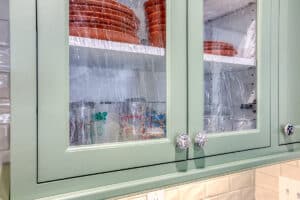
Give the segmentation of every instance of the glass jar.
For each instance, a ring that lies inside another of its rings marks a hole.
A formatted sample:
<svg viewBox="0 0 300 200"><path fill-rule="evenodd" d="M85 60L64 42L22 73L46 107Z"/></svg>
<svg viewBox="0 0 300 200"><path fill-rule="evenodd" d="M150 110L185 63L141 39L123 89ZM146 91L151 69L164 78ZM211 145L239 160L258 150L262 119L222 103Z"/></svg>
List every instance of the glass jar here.
<svg viewBox="0 0 300 200"><path fill-rule="evenodd" d="M92 144L92 132L91 128L92 120L92 110L94 106L94 103L92 102L76 102L78 103L74 103L75 117L76 127L76 133L73 134L78 138L74 140L76 140L78 145L83 145Z"/></svg>
<svg viewBox="0 0 300 200"><path fill-rule="evenodd" d="M137 140L142 139L145 132L146 114L146 108L147 104L145 99L143 98L131 98L126 100L123 106L121 117L121 133L122 139L126 141L129 140Z"/></svg>

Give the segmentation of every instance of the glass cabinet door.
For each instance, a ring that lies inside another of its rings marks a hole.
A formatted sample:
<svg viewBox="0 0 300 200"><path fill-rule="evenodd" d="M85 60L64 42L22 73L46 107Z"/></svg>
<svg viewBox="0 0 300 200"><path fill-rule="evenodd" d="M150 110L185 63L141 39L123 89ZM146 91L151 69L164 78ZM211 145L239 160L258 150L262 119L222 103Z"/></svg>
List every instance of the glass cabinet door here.
<svg viewBox="0 0 300 200"><path fill-rule="evenodd" d="M9 0L0 1L0 200L10 200L10 173L11 169L10 160L10 115L10 78L10 28L9 21L10 23L9 10Z"/></svg>
<svg viewBox="0 0 300 200"><path fill-rule="evenodd" d="M300 87L299 83L300 65L299 53L300 47L300 40L299 38L300 30L299 26L294 25L299 23L300 16L299 14L300 2L296 0L282 1L280 1L279 46L279 74L278 78L279 82L279 141L280 144L288 144L293 143L300 142L300 133L299 135L300 127Z"/></svg>
<svg viewBox="0 0 300 200"><path fill-rule="evenodd" d="M189 21L189 114L189 132L194 140L195 147L191 149L190 158L198 157L263 147L269 145L269 94L270 90L269 77L269 46L268 38L270 23L269 19L270 1L254 0L205 0L201 1L191 0L189 7L190 16Z"/></svg>
<svg viewBox="0 0 300 200"><path fill-rule="evenodd" d="M186 26L186 2L182 1L160 0L72 0L68 1L53 0L51 1L38 1L38 146L38 178L40 182L144 166L186 159L186 151L176 151L175 138L178 134L186 132L187 114L186 107L187 101L186 32L182 31Z"/></svg>

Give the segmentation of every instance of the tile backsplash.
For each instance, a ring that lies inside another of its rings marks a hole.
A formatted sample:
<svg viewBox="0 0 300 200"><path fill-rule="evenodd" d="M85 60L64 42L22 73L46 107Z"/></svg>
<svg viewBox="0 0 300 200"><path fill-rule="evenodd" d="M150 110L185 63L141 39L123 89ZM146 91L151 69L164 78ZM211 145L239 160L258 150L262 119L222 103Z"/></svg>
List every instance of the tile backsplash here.
<svg viewBox="0 0 300 200"><path fill-rule="evenodd" d="M292 161L274 165L261 168L257 169L255 173L255 185L256 199L259 200L300 200L300 160Z"/></svg>
<svg viewBox="0 0 300 200"><path fill-rule="evenodd" d="M251 170L247 171L233 174L210 179L208 180L195 182L178 186L171 187L167 188L163 188L164 192L164 200L227 200L255 200L255 170ZM136 195L124 197L118 200L147 200L147 193L146 193Z"/></svg>
<svg viewBox="0 0 300 200"><path fill-rule="evenodd" d="M161 200L300 200L300 160L296 160L259 168L237 173L201 181L171 187L161 188L164 194L164 198ZM147 200L147 192L143 193L135 194L124 197L114 198L120 200Z"/></svg>

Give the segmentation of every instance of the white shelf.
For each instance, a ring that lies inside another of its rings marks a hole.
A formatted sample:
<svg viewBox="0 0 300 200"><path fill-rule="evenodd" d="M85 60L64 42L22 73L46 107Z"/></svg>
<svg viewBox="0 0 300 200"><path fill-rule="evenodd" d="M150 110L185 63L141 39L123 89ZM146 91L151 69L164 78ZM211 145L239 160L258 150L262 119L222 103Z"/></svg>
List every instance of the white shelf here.
<svg viewBox="0 0 300 200"><path fill-rule="evenodd" d="M256 60L247 58L233 57L222 56L209 54L204 54L205 70L206 72L210 72L229 71L237 71L246 70L250 68L256 67Z"/></svg>
<svg viewBox="0 0 300 200"><path fill-rule="evenodd" d="M86 38L69 36L69 45L75 47L81 47L99 49L107 51L111 51L124 52L131 53L148 55L159 56L164 56L165 54L165 49L156 47L140 45L125 43L109 41Z"/></svg>
<svg viewBox="0 0 300 200"><path fill-rule="evenodd" d="M256 64L256 61L253 59L237 57L220 56L218 55L208 54L204 54L204 61L209 62L225 63L235 65L253 66L257 65Z"/></svg>
<svg viewBox="0 0 300 200"><path fill-rule="evenodd" d="M165 49L155 47L131 44L116 42L99 40L79 37L70 37L69 40L70 50L71 58L70 63L74 66L83 66L107 68L115 67L114 69L122 68L131 69L138 69L142 68L146 70L151 70L155 69L155 71L165 70L165 60ZM241 70L256 66L256 61L253 59L234 57L230 57L208 54L204 54L204 58L206 71L227 70L225 71Z"/></svg>
<svg viewBox="0 0 300 200"><path fill-rule="evenodd" d="M113 67L117 69L120 68L132 69L143 68L151 70L154 68L158 68L161 66L165 66L165 49L156 47L124 43L109 41L78 37L69 36L70 54L71 55L70 64L73 66L103 67L102 68L115 66Z"/></svg>

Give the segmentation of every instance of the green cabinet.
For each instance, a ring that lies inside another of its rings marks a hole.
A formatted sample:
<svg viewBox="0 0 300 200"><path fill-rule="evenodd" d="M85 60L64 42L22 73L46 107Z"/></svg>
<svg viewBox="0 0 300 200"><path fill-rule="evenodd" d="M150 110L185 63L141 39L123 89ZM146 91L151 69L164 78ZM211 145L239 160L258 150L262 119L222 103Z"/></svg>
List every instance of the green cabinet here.
<svg viewBox="0 0 300 200"><path fill-rule="evenodd" d="M175 138L178 134L187 132L187 78L186 43L186 1L167 1L167 6L165 10L167 22L166 31L167 40L166 48L160 48L147 43L143 45L139 44L130 44L119 42L129 38L126 27L132 24L119 24L124 27L124 32L119 32L115 39L113 31L101 35L101 29L96 29L96 37L88 35L92 38L79 37L80 25L86 15L82 13L76 14L77 6L85 6L80 1L70 4L66 1L56 0L52 1L38 1L37 17L38 23L38 166L38 181L42 182L144 166L177 161L186 160L186 152L177 150L174 144ZM130 14L134 15L128 8L122 4L113 5L108 2L101 5L95 4L94 8L107 9L111 6L119 6ZM155 123L151 119L161 115L166 121L163 127L150 124ZM128 2L138 12L145 10L142 1L136 3ZM146 19L131 20L145 29ZM141 31L137 33L144 40L148 40L147 35ZM108 29L116 27L108 24L116 22L112 20L107 24ZM154 109L157 113L147 119L145 115L152 115ZM99 36L113 41L98 40ZM107 17L116 17L107 13ZM120 11L120 16L126 15ZM97 9L96 15L100 15ZM140 43L133 40L132 43Z"/></svg>
<svg viewBox="0 0 300 200"><path fill-rule="evenodd" d="M300 138L299 134L300 128L300 89L299 80L298 76L300 72L300 60L298 54L299 53L300 41L298 37L300 33L300 28L296 25L300 18L298 10L300 6L300 2L296 0L292 0L288 1L280 1L279 40L279 84L279 123L278 123L280 132L279 133L279 144L290 144L300 142ZM285 129L288 124L290 124L294 130L292 131L291 135L285 133Z"/></svg>
<svg viewBox="0 0 300 200"><path fill-rule="evenodd" d="M269 45L271 1L246 0L239 2L223 1L221 5L214 1L209 2L196 0L184 1L167 0L165 4L152 5L154 1L130 1L95 3L53 0L54 1L37 1L37 23L38 61L37 65L38 137L37 151L38 161L38 182L43 182L160 164L265 147L270 146L270 60ZM118 7L113 15L109 12L114 6Z"/></svg>
<svg viewBox="0 0 300 200"><path fill-rule="evenodd" d="M106 199L111 197L223 174L282 160L299 157L300 139L297 135L284 136L282 126L291 123L298 131L300 112L297 76L299 72L297 51L299 40L295 41L300 29L295 25L299 16L297 9L300 5L297 0L166 0L165 5L163 0L64 0L29 0L25 2L10 0L11 12L11 87L12 113L11 160L12 199L32 200L47 197L51 199Z"/></svg>
<svg viewBox="0 0 300 200"><path fill-rule="evenodd" d="M188 83L189 94L188 111L189 134L196 140L200 136L206 135L208 142L201 148L197 145L190 149L189 158L196 158L250 149L266 147L270 145L270 39L271 1L220 1L207 1L189 0L189 26L188 33L189 41L188 58L189 62ZM230 55L230 43L237 51Z"/></svg>

